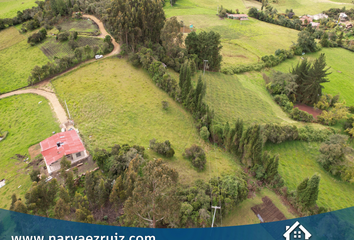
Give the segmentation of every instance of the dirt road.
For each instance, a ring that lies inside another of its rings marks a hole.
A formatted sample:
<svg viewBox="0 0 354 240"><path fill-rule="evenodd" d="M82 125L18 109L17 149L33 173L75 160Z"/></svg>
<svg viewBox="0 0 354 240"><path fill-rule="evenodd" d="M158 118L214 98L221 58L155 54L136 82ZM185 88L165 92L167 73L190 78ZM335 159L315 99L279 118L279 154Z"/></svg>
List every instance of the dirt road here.
<svg viewBox="0 0 354 240"><path fill-rule="evenodd" d="M60 103L56 95L53 93L37 89L27 89L23 90L20 90L5 94L1 95L0 94L0 99L15 95L24 94L28 94L30 93L39 95L44 97L49 100L52 109L55 113L60 124L64 124L68 121L67 117L66 112Z"/></svg>
<svg viewBox="0 0 354 240"><path fill-rule="evenodd" d="M119 53L120 51L120 45L115 41L113 37L109 34L108 33L104 27L103 23L97 18L95 16L83 14L82 16L85 18L88 18L94 21L98 26L101 33L98 37L101 38L105 38L106 34L107 35L111 36L114 47L113 51L104 57L106 57L111 56Z"/></svg>

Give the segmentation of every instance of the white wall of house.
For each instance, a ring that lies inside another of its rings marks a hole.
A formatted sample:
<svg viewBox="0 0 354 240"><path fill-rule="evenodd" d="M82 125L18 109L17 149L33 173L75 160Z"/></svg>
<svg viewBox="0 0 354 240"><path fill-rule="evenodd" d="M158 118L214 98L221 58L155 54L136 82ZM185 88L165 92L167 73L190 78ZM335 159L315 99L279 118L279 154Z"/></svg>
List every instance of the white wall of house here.
<svg viewBox="0 0 354 240"><path fill-rule="evenodd" d="M69 155L68 160L70 160L72 164L76 162L84 159L88 157L86 150L84 150L84 151L76 153ZM60 170L60 163L61 159L59 159L59 160L55 162L48 166L46 163L48 172L50 175L53 172Z"/></svg>

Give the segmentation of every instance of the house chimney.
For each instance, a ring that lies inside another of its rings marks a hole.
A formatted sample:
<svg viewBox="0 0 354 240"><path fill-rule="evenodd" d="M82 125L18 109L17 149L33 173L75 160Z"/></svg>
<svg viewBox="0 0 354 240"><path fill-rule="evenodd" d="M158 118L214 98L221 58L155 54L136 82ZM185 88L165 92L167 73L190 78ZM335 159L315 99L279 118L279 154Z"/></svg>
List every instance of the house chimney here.
<svg viewBox="0 0 354 240"><path fill-rule="evenodd" d="M58 148L61 146L60 142L58 142L56 143Z"/></svg>

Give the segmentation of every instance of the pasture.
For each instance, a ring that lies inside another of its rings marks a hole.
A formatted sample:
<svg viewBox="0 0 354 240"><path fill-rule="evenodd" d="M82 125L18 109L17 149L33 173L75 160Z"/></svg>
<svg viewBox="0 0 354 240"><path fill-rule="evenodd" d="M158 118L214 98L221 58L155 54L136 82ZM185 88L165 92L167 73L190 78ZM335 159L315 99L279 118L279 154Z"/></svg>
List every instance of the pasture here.
<svg viewBox="0 0 354 240"><path fill-rule="evenodd" d="M183 21L185 25L193 24L193 26L197 32L204 31L213 31L218 32L221 36L221 45L224 47L220 50L223 57L222 66L253 63L259 62L262 56L272 54L278 49L288 49L297 38L298 31L250 18L250 21L241 21L229 19L221 19L215 15L188 15L178 16L178 20Z"/></svg>
<svg viewBox="0 0 354 240"><path fill-rule="evenodd" d="M291 120L273 100L265 87L265 83L260 73L256 72L234 75L226 75L219 73L206 72L204 78L206 82L207 86L206 101L215 112L215 121L219 123L226 123L226 120L233 124L239 118L243 119L247 124L254 123L282 123L280 122L296 123L295 121Z"/></svg>
<svg viewBox="0 0 354 240"><path fill-rule="evenodd" d="M8 47L4 49L0 50L0 94L23 87L27 86L28 84L27 80L29 76L31 71L36 65L41 66L47 63L48 59L37 46L33 46L33 47L28 44L26 39L22 40L15 44L11 45L13 42L10 41L14 38L10 34L6 34L3 39L3 33L10 30L0 31L0 37L1 41L7 42ZM19 34L19 38L23 37ZM14 40L15 42L18 40Z"/></svg>
<svg viewBox="0 0 354 240"><path fill-rule="evenodd" d="M66 100L71 115L80 131L87 146L91 151L97 148L106 148L111 147L115 144L135 144L144 146L149 159L163 157L148 149L150 140L155 138L159 141L169 140L176 153L174 158L164 160L168 165L176 169L180 175L180 182L189 183L197 179L209 180L210 176L220 175L224 173L234 173L240 169L233 156L216 147L206 143L200 138L193 119L186 111L163 91L157 88L147 73L141 69L137 69L123 59L112 58L98 61L84 66L57 79L53 82L57 95L62 102ZM182 157L185 148L193 144L201 145L207 153L207 159L206 170L199 172L193 168L190 162ZM169 104L168 110L162 109L162 103L165 99Z"/></svg>
<svg viewBox="0 0 354 240"><path fill-rule="evenodd" d="M0 142L0 179L6 178L6 185L0 189L0 208L9 209L11 202L11 194L16 193L18 197L24 198L24 195L31 185L31 181L28 174L31 168L26 168L27 164L22 160L18 160L15 156L17 154L29 156L28 149L31 146L38 143L51 135L53 131L59 132L59 125L56 120L46 99L40 96L32 94L26 94L0 99L0 130L9 132L6 138Z"/></svg>
<svg viewBox="0 0 354 240"><path fill-rule="evenodd" d="M21 11L25 9L31 8L34 6L38 6L35 4L36 0L0 0L0 18L11 18L17 16L17 11Z"/></svg>
<svg viewBox="0 0 354 240"><path fill-rule="evenodd" d="M66 56L75 54L74 53L74 52L71 48L68 43L68 41L62 42L57 41L54 37L49 37L42 43L37 46L41 49L41 50L50 60L54 60L56 58L60 58ZM79 47L86 47L84 46L88 45L91 47L95 45L99 46L100 47L104 44L103 39L99 38L87 37L79 36L77 40L75 40L77 43Z"/></svg>
<svg viewBox="0 0 354 240"><path fill-rule="evenodd" d="M321 53L325 53L327 66L330 67L330 72L333 72L327 77L331 82L323 84L324 88L322 92L334 95L340 94L341 98L340 99L346 101L347 106L351 106L354 105L354 97L353 93L354 85L354 69L352 63L354 57L354 53L344 49L340 48L323 48L321 51L314 53L304 55L304 57L308 57L310 59L318 58ZM273 69L275 70L285 72L289 72L292 66L296 66L301 57L297 57L293 59L288 59L280 64Z"/></svg>
<svg viewBox="0 0 354 240"><path fill-rule="evenodd" d="M311 177L316 172L321 175L319 196L317 201L317 205L326 207L332 210L336 210L353 206L354 202L353 196L354 192L354 185L349 183L344 182L338 179L333 177L320 166L316 161L319 155L319 143L311 143L299 141L293 141L289 142L285 142L280 144L266 144L265 149L274 153L279 154L280 161L279 168L279 173L285 179L285 184L289 190L295 190L300 182L307 177Z"/></svg>

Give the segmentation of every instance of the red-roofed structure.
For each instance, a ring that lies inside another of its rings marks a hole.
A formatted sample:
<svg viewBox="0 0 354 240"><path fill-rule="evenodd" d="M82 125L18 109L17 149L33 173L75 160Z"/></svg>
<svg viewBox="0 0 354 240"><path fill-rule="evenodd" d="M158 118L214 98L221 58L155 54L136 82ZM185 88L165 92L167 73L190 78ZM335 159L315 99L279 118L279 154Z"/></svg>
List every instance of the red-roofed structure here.
<svg viewBox="0 0 354 240"><path fill-rule="evenodd" d="M88 157L84 146L79 136L75 130L70 130L72 131L61 132L53 135L40 143L41 148L41 152L44 158L47 168L49 174L60 169L60 161L64 155L70 160L72 164Z"/></svg>

